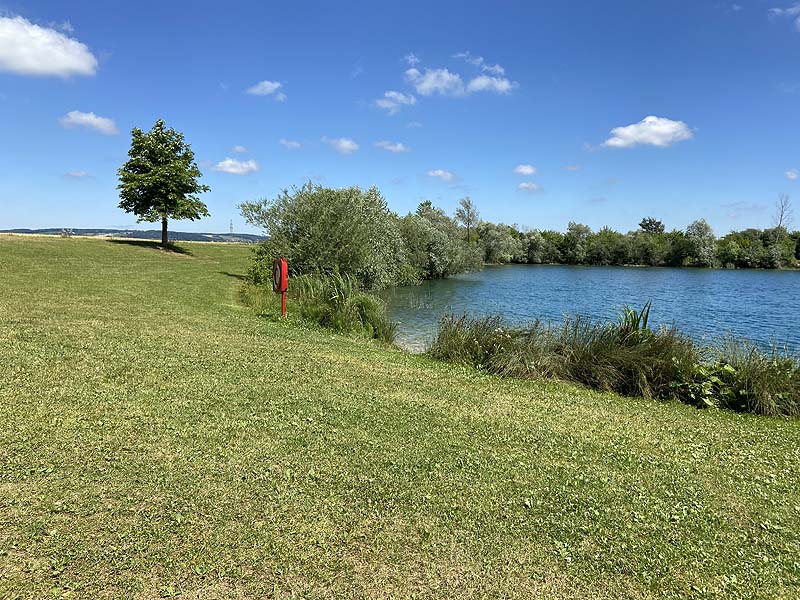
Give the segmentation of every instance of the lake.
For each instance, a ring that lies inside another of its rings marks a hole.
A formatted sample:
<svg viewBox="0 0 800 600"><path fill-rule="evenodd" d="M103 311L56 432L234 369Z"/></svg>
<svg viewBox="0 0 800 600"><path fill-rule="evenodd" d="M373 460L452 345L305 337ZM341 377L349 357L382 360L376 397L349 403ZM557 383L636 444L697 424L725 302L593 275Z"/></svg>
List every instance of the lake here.
<svg viewBox="0 0 800 600"><path fill-rule="evenodd" d="M538 319L547 322L561 322L565 314L586 316L596 319L616 319L623 305L639 308L648 300L652 301L650 325L673 325L701 342L710 342L729 332L767 347L773 341L796 352L800 349L800 271L721 270L680 268L649 268L528 265L489 266L480 272L459 275L443 280L429 281L417 286L395 288L384 292L392 318L399 323L398 343L408 349L422 350L432 341L439 319L446 314L490 315L501 314L512 324L522 324Z"/></svg>

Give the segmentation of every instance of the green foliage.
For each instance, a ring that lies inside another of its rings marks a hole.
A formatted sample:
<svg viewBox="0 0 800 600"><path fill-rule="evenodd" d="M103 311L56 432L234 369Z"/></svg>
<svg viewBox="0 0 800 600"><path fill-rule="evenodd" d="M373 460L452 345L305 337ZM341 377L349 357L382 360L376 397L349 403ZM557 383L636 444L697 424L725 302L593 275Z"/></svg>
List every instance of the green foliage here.
<svg viewBox="0 0 800 600"><path fill-rule="evenodd" d="M477 223L478 223L479 215L478 211L471 199L467 196L459 201L459 206L456 210L454 216L456 221L462 225L463 225L466 230L466 242L472 242L472 232Z"/></svg>
<svg viewBox="0 0 800 600"><path fill-rule="evenodd" d="M288 295L290 299L289 315L298 313L301 319L343 333L353 333L392 344L396 336L397 325L389 319L385 303L375 295L363 290L359 282L351 276L335 272L331 274L301 275L291 279ZM242 294L243 299L257 314L277 318L280 313L279 295L273 293L270 286L261 284L245 284Z"/></svg>
<svg viewBox="0 0 800 600"><path fill-rule="evenodd" d="M526 328L509 328L496 316L480 318L446 316L441 322L438 334L429 351L430 356L441 360L474 366L497 374L525 378L559 378L577 382L598 390L612 391L625 395L679 400L698 407L718 407L764 415L800 416L800 365L794 357L775 351L768 356L749 343L729 341L716 351L716 360L708 361L709 350L697 347L691 339L672 328L651 329L648 324L650 308L649 302L641 311L625 308L618 322L604 324L577 317L567 317L561 327L543 326L539 321Z"/></svg>
<svg viewBox="0 0 800 600"><path fill-rule="evenodd" d="M716 351L718 376L731 392L724 395L722 406L738 411L769 415L800 416L800 361L786 350L773 346L770 351L766 352L750 342L726 338Z"/></svg>
<svg viewBox="0 0 800 600"><path fill-rule="evenodd" d="M451 275L480 268L482 264L481 250L474 244L466 242L456 221L428 201L420 204L416 213L407 215L400 220L400 228L404 243L410 276L417 280L444 278Z"/></svg>
<svg viewBox="0 0 800 600"><path fill-rule="evenodd" d="M642 232L653 235L658 234L662 234L666 231L663 222L655 218L651 217L647 217L640 220L639 226Z"/></svg>
<svg viewBox="0 0 800 600"><path fill-rule="evenodd" d="M149 133L135 127L132 131L131 147L128 152L129 160L118 170L120 197L119 207L127 212L135 213L139 221L153 222L171 219L184 219L195 220L209 215L206 205L198 198L198 194L209 191L209 187L198 182L202 175L194 160L194 153L182 134L166 126L164 120L158 119Z"/></svg>
<svg viewBox="0 0 800 600"><path fill-rule="evenodd" d="M356 187L337 189L327 188L309 183L291 191L285 190L275 199L244 203L239 207L247 223L263 228L270 238L257 249L252 275L256 281L267 281L271 276L272 261L277 257L287 258L292 274L341 273L354 277L367 289L377 289L396 284L400 278L405 260L405 251L396 216L388 210L385 200L375 187L365 190Z"/></svg>
<svg viewBox="0 0 800 600"><path fill-rule="evenodd" d="M690 252L690 258L692 266L707 267L711 267L716 265L716 239L710 226L703 218L692 223L687 227L686 234Z"/></svg>
<svg viewBox="0 0 800 600"><path fill-rule="evenodd" d="M524 237L515 228L502 224L497 225L485 222L479 227L479 235L483 250L485 262L491 264L518 262L525 262L527 257L527 250Z"/></svg>
<svg viewBox="0 0 800 600"><path fill-rule="evenodd" d="M640 224L640 229L624 234L605 227L596 232L582 224L571 222L566 232L532 230L524 234L511 226L483 223L479 229L481 242L485 250L486 262L544 264L679 266L742 268L780 268L797 266L800 253L800 232L789 233L783 228L749 229L739 232L734 231L717 241L709 225L703 220L692 223L686 231L675 230L665 233L662 222L647 217ZM520 253L516 246L518 239L525 246Z"/></svg>

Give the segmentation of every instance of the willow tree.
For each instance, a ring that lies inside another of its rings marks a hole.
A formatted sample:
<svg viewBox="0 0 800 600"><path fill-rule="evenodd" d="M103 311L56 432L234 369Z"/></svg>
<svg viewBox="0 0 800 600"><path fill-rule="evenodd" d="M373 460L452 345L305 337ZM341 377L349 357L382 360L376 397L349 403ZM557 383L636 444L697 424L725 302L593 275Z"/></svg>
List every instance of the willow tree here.
<svg viewBox="0 0 800 600"><path fill-rule="evenodd" d="M207 207L199 198L198 194L209 191L209 187L198 182L202 174L195 162L193 152L181 133L165 126L165 121L158 119L149 133L135 127L132 131L132 143L128 152L129 160L118 170L120 197L119 207L127 212L133 213L138 217L137 222L162 222L162 245L168 245L168 219L181 219L196 220L209 215Z"/></svg>
<svg viewBox="0 0 800 600"><path fill-rule="evenodd" d="M455 212L455 219L466 227L466 241L469 242L470 240L471 229L476 225L479 217L478 211L468 196L460 200L459 205Z"/></svg>

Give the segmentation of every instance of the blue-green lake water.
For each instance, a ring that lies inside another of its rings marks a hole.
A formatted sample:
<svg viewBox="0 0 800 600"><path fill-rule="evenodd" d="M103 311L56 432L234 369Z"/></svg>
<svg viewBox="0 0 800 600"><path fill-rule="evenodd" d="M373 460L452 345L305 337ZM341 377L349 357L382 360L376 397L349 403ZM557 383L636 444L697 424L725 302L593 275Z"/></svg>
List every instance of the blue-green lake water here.
<svg viewBox="0 0 800 600"><path fill-rule="evenodd" d="M486 268L482 271L424 283L418 286L395 288L384 292L392 318L399 323L398 344L413 350L423 350L435 335L439 319L445 314L503 315L510 324L523 324L537 319L547 322L561 322L564 315L581 315L604 320L616 319L622 306L641 307L647 300L652 300L651 325L674 325L699 341L710 343L724 335L731 333L765 346L775 342L796 352L800 349L800 271L719 270L697 269L509 265Z"/></svg>

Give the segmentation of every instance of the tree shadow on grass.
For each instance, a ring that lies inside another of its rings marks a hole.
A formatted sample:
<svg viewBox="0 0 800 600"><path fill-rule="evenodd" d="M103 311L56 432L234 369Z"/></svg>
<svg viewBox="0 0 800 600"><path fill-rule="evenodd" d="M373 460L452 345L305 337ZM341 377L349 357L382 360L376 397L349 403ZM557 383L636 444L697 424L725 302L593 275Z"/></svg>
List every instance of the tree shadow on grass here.
<svg viewBox="0 0 800 600"><path fill-rule="evenodd" d="M129 239L123 238L115 238L107 240L113 244L128 245L143 248L147 248L163 252L188 256L194 256L192 252L186 249L171 243L164 247L159 241L155 240Z"/></svg>

